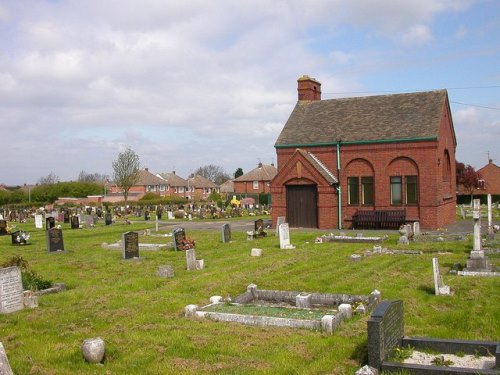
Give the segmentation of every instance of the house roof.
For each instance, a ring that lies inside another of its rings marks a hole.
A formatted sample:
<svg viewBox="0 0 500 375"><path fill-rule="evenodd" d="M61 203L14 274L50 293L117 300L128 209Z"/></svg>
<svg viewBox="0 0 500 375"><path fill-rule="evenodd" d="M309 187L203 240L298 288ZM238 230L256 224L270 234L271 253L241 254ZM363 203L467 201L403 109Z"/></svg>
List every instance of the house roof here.
<svg viewBox="0 0 500 375"><path fill-rule="evenodd" d="M276 142L275 147L294 147L327 144L338 142L349 143L382 142L437 139L442 113L448 105L447 90L438 90L426 92L385 95L323 100L307 101L298 101Z"/></svg>
<svg viewBox="0 0 500 375"><path fill-rule="evenodd" d="M220 185L220 192L223 193L233 193L234 191L234 184L232 180L227 180L227 181Z"/></svg>
<svg viewBox="0 0 500 375"><path fill-rule="evenodd" d="M157 176L164 179L168 184L170 186L178 187L187 186L188 184L187 180L184 179L180 177L174 173L159 173Z"/></svg>
<svg viewBox="0 0 500 375"><path fill-rule="evenodd" d="M500 167L494 164L492 160L489 160L489 163L477 171L481 174L482 178L485 182L485 194L500 195Z"/></svg>
<svg viewBox="0 0 500 375"><path fill-rule="evenodd" d="M165 180L162 179L153 174L146 169L145 170L141 170L139 171L139 175L138 182L134 185L142 185L140 186L147 185L164 185L166 184Z"/></svg>
<svg viewBox="0 0 500 375"><path fill-rule="evenodd" d="M200 175L196 175L193 177L188 178L188 185L194 186L196 188L215 188L218 186L213 182Z"/></svg>
<svg viewBox="0 0 500 375"><path fill-rule="evenodd" d="M240 176L234 180L235 182L258 181L271 181L276 175L278 171L277 168L272 165L259 164L259 166L247 173Z"/></svg>

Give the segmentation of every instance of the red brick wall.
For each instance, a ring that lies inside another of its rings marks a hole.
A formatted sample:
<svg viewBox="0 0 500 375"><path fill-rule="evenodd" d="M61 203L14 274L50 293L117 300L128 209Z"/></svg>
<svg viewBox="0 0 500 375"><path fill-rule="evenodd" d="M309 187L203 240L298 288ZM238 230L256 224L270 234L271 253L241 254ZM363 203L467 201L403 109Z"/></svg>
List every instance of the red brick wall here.
<svg viewBox="0 0 500 375"><path fill-rule="evenodd" d="M448 110L444 110L438 135L438 141L351 145L340 145L341 171L337 172L336 146L311 147L306 149L320 159L334 175L340 177L340 187L342 191L342 227L350 227L352 217L358 209L385 209L406 208L407 218L419 219L422 228L438 228L454 222L456 201L455 192L455 141ZM324 229L334 228L338 226L338 195L335 188L326 183L316 170L296 152L294 148L277 150L278 174L271 184L274 226L278 216L286 216L286 184L308 183L317 185L318 193L318 227ZM418 204L390 206L390 176L409 176L418 175ZM373 206L347 206L347 180L348 176L373 176L374 180L375 201ZM296 166L301 162L301 168Z"/></svg>
<svg viewBox="0 0 500 375"><path fill-rule="evenodd" d="M253 181L234 181L234 192L237 193L244 194L242 193L250 194L254 194L269 193L270 191L269 181L258 181L258 189L254 189L253 186Z"/></svg>

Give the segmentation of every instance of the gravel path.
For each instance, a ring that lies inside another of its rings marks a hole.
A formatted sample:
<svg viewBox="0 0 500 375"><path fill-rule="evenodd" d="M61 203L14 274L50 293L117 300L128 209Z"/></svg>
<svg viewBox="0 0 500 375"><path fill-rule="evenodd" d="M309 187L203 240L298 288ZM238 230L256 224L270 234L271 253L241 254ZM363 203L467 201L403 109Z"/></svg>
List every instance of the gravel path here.
<svg viewBox="0 0 500 375"><path fill-rule="evenodd" d="M475 369L493 369L495 365L495 357L491 356L478 356L470 355L458 356L450 354L442 354L445 360L450 360L454 363L448 367L474 368ZM425 365L434 365L432 362L433 359L442 355L430 354L417 351L413 351L411 357L405 360L404 359L404 363Z"/></svg>

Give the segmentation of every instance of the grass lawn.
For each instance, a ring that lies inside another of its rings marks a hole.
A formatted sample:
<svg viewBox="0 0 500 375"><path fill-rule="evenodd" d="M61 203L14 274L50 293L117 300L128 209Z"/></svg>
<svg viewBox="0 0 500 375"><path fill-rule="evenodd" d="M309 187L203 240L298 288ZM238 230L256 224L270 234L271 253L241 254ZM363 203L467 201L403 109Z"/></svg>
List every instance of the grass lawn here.
<svg viewBox="0 0 500 375"><path fill-rule="evenodd" d="M332 336L319 331L268 327L264 328L184 318L184 307L189 304L206 305L212 295L235 297L245 291L248 284L255 283L260 288L326 293L368 294L375 289L381 290L383 299L403 299L405 311L405 334L412 336L490 340L500 341L500 278L470 278L447 275L447 270L455 263L465 264L472 241L441 243L412 243L406 248L425 251L420 255L375 255L354 263L348 256L371 248L371 244L314 244L314 240L321 232L291 231L291 241L297 248L293 250L279 250L279 239L270 230L267 238L247 241L245 232L232 231L232 243L221 244L220 231L186 231L187 236L196 240L196 258L205 260L205 270L186 272L184 251L141 251L139 261L122 261L121 250L102 249L100 244L117 242L124 231L154 228L155 223L105 226L100 221L94 229L71 230L68 223L63 225L66 253L49 254L46 249L44 231L35 229L31 222L16 227L31 232L31 246L12 247L10 236L0 237L0 264L15 255L21 255L42 278L65 283L68 289L64 292L39 297L39 308L0 315L0 336L15 374L318 374L352 374L367 358L367 315L343 323ZM80 347L84 339L101 336L106 343L106 362L102 365L88 364L82 358ZM455 290L454 296L434 296L431 257L438 257L444 282ZM167 264L174 266L175 278L161 278L156 275L158 266ZM140 243L165 243L172 238L140 236ZM394 233L383 246L397 250L397 237ZM263 257L250 257L251 247L263 248ZM500 265L500 255L491 255L491 261ZM447 253L437 255L438 249Z"/></svg>

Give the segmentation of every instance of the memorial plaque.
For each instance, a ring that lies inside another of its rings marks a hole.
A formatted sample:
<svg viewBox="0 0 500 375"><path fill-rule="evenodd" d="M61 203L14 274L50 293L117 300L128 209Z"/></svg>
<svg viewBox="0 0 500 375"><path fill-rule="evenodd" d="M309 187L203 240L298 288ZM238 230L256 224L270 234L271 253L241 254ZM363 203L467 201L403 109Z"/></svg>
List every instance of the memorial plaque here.
<svg viewBox="0 0 500 375"><path fill-rule="evenodd" d="M35 214L35 228L38 229L43 229L43 216L38 214Z"/></svg>
<svg viewBox="0 0 500 375"><path fill-rule="evenodd" d="M71 229L78 229L80 228L80 224L79 217L77 216L72 216L71 219Z"/></svg>
<svg viewBox="0 0 500 375"><path fill-rule="evenodd" d="M290 238L289 227L288 223L281 223L279 227L279 229L280 249L287 249L290 245Z"/></svg>
<svg viewBox="0 0 500 375"><path fill-rule="evenodd" d="M376 369L380 369L382 362L388 359L393 353L397 347L401 347L402 341L404 334L403 301L397 300L395 301L383 301L379 303L368 321L368 364Z"/></svg>
<svg viewBox="0 0 500 375"><path fill-rule="evenodd" d="M231 229L230 225L226 223L222 226L221 231L222 241L223 243L227 243L231 242Z"/></svg>
<svg viewBox="0 0 500 375"><path fill-rule="evenodd" d="M181 243L186 240L186 237L184 228L177 228L173 230L174 244L174 249L177 251L182 249L179 247L183 244Z"/></svg>
<svg viewBox="0 0 500 375"><path fill-rule="evenodd" d="M6 235L8 234L7 229L7 221L5 220L0 220L0 236Z"/></svg>
<svg viewBox="0 0 500 375"><path fill-rule="evenodd" d="M122 253L123 259L130 259L139 257L139 236L138 232L127 232L122 234Z"/></svg>
<svg viewBox="0 0 500 375"><path fill-rule="evenodd" d="M108 212L108 213L105 214L105 225L111 225L112 223L112 214Z"/></svg>
<svg viewBox="0 0 500 375"><path fill-rule="evenodd" d="M23 309L24 305L23 300L23 291L21 273L19 267L13 266L15 267L1 268L0 271L0 313L4 314L9 313Z"/></svg>
<svg viewBox="0 0 500 375"><path fill-rule="evenodd" d="M55 218L51 216L52 217L46 217L46 230L48 230L52 228L55 228Z"/></svg>
<svg viewBox="0 0 500 375"><path fill-rule="evenodd" d="M57 228L51 228L46 231L46 241L48 252L51 252L64 251L64 247L62 230Z"/></svg>

